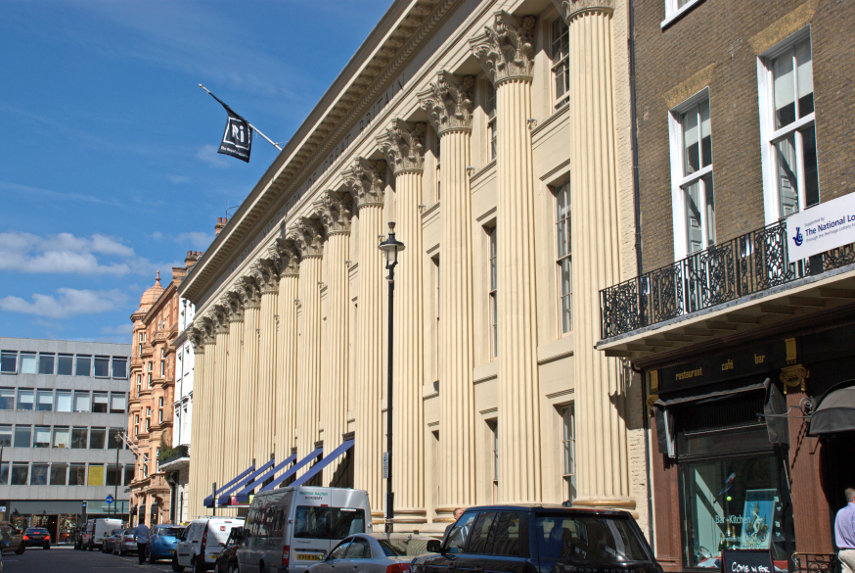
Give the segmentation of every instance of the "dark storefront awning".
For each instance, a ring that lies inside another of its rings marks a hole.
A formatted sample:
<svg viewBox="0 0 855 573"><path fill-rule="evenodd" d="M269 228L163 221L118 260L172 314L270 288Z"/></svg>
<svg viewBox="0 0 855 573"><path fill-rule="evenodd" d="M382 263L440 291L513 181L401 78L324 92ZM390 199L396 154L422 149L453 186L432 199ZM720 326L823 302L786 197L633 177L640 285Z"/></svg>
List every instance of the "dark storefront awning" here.
<svg viewBox="0 0 855 573"><path fill-rule="evenodd" d="M342 454L354 446L354 440L350 439L345 441L327 456L313 466L304 474L295 480L291 485L296 487L303 484L312 478Z"/></svg>
<svg viewBox="0 0 855 573"><path fill-rule="evenodd" d="M254 491L254 489L267 480L272 478L276 473L287 465L293 463L296 459L296 454L291 454L288 458L264 472L264 473L246 485L228 500L228 505L239 505L248 503L250 494ZM222 505L226 505L226 502L221 502ZM268 463L274 463L273 459Z"/></svg>
<svg viewBox="0 0 855 573"><path fill-rule="evenodd" d="M218 505L220 506L229 505L231 496L235 492L240 490L255 479L261 474L273 466L276 462L272 458L259 468L251 473L246 477L225 490L220 494L218 494Z"/></svg>
<svg viewBox="0 0 855 573"><path fill-rule="evenodd" d="M819 436L850 431L855 431L855 381L849 380L841 385L837 385L825 394L819 402L811 417L808 435L813 436Z"/></svg>
<svg viewBox="0 0 855 573"><path fill-rule="evenodd" d="M204 503L205 507L214 507L214 496L218 496L236 484L242 481L246 476L255 471L255 466L253 463L251 466L239 474L239 475L223 486L215 491L214 495L205 496Z"/></svg>

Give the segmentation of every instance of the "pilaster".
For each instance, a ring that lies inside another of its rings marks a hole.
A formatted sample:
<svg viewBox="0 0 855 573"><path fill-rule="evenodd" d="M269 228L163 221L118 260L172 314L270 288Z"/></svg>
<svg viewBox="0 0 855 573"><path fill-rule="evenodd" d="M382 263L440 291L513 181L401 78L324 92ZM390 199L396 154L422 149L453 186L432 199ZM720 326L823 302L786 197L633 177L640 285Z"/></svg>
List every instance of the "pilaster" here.
<svg viewBox="0 0 855 573"><path fill-rule="evenodd" d="M474 391L472 377L474 362L473 320L472 211L469 178L472 100L473 76L458 78L442 70L435 81L417 94L421 105L440 137L442 191L440 221L440 308L442 313L440 321L440 444L442 475L438 476L440 483L440 506L436 510L447 515L456 506L468 506L475 503L475 464Z"/></svg>

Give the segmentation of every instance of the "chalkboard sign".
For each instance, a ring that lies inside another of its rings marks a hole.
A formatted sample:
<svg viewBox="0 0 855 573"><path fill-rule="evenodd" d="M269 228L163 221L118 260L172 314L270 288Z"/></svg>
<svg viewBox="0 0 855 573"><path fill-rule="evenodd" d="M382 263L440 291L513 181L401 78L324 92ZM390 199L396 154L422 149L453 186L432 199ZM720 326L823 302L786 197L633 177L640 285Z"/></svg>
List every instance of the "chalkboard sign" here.
<svg viewBox="0 0 855 573"><path fill-rule="evenodd" d="M722 550L722 573L776 573L770 551L766 550Z"/></svg>

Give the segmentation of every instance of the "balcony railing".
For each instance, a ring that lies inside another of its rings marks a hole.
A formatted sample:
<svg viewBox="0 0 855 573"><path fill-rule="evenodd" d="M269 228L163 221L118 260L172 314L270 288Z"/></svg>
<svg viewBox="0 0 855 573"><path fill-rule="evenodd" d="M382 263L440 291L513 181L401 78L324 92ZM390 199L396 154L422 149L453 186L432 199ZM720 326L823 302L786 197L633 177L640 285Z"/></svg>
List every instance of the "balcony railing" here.
<svg viewBox="0 0 855 573"><path fill-rule="evenodd" d="M604 289L600 292L601 312L601 337L606 339L705 309L805 277L819 274L832 269L855 263L855 242L795 263L790 263L788 256L788 240L784 221L780 221L696 253L672 264L664 266L619 284Z"/></svg>

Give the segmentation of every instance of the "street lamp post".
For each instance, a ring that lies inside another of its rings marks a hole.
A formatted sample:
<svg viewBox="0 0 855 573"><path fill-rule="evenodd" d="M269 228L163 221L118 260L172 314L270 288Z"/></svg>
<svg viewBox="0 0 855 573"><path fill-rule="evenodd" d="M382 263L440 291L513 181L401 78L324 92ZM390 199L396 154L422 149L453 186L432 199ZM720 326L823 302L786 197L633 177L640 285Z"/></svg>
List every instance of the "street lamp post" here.
<svg viewBox="0 0 855 573"><path fill-rule="evenodd" d="M122 440L121 435L115 435L114 439L116 443L116 462L115 471L116 471L114 487L114 496L113 503L114 515L118 515L118 485L122 476L122 472L119 463L119 457Z"/></svg>
<svg viewBox="0 0 855 573"><path fill-rule="evenodd" d="M394 269L397 264L398 253L404 250L405 246L402 242L396 240L394 231L395 223L389 222L389 232L385 240L379 244L380 250L384 252L386 259L386 268L389 272L388 279L388 336L387 359L387 420L386 469L386 502L385 531L390 534L393 530L394 498L392 486L392 448L393 426L393 318L394 282Z"/></svg>

